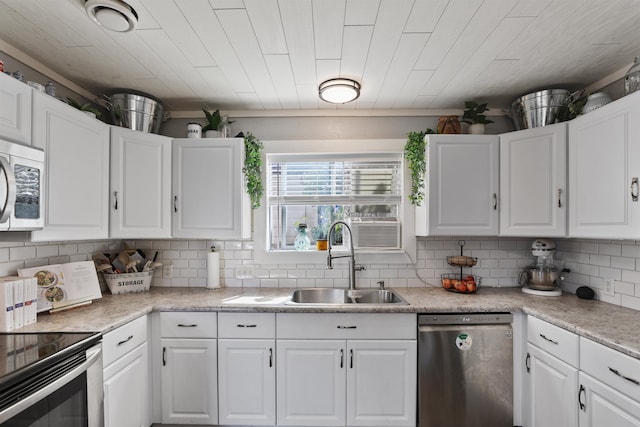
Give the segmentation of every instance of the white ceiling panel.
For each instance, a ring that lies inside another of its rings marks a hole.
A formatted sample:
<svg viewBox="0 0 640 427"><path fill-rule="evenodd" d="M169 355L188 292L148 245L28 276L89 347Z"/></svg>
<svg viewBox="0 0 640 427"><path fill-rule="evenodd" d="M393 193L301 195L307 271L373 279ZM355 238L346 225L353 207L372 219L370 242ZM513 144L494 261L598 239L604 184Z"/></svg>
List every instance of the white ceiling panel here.
<svg viewBox="0 0 640 427"><path fill-rule="evenodd" d="M312 0L312 8L314 27L315 51L316 59L339 59L342 53L341 50L345 11L345 0Z"/></svg>
<svg viewBox="0 0 640 427"><path fill-rule="evenodd" d="M183 15L180 9L173 0L141 0L147 11L153 16L155 21L160 25L167 35L180 50L193 67L204 66L216 66L215 62L209 54L202 41L197 35L187 20Z"/></svg>
<svg viewBox="0 0 640 427"><path fill-rule="evenodd" d="M298 96L288 55L265 55L266 64L279 99L281 107L285 109L299 109Z"/></svg>
<svg viewBox="0 0 640 427"><path fill-rule="evenodd" d="M413 6L410 16L404 29L404 32L433 32L445 9L449 1L450 0L416 0Z"/></svg>
<svg viewBox="0 0 640 427"><path fill-rule="evenodd" d="M264 55L270 55L287 54L288 52L277 0L244 0L244 2L256 36Z"/></svg>
<svg viewBox="0 0 640 427"><path fill-rule="evenodd" d="M140 17L136 31L116 34L98 26L85 15L84 0L0 0L0 42L8 52L0 52L0 58L13 54L31 66L51 70L89 93L107 93L116 87L143 90L165 101L172 111L200 111L201 107L242 110L334 110L349 114L351 110L458 109L466 99L489 102L492 112L508 106L513 99L536 88L559 87L576 90L619 75L640 52L640 0L171 0L127 0ZM362 84L362 97L351 103L337 106L319 101L317 90L319 82L334 77L353 78Z"/></svg>
<svg viewBox="0 0 640 427"><path fill-rule="evenodd" d="M346 26L344 30L342 50L343 54L341 62L340 77L351 78L361 82L363 75L373 31L374 26Z"/></svg>
<svg viewBox="0 0 640 427"><path fill-rule="evenodd" d="M375 103L378 98L378 91L384 81L386 75L402 35L402 31L409 15L413 1L407 0L382 0L373 34L362 80L367 83L367 90L362 89L361 102L371 102Z"/></svg>
<svg viewBox="0 0 640 427"><path fill-rule="evenodd" d="M380 0L347 0L345 14L345 26L368 25L374 25L376 21Z"/></svg>
<svg viewBox="0 0 640 427"><path fill-rule="evenodd" d="M482 3L482 0L451 0L448 4L433 32L421 56L416 64L416 69L429 70L436 70L447 55L451 48L456 42Z"/></svg>
<svg viewBox="0 0 640 427"><path fill-rule="evenodd" d="M285 35L295 80L295 83L299 85L318 84L316 77L315 62L315 49L311 0L278 0Z"/></svg>
<svg viewBox="0 0 640 427"><path fill-rule="evenodd" d="M215 11L229 40L233 46L251 82L255 92L262 101L264 108L269 109L281 109L280 103L277 95L270 75L256 38L255 37L246 10L242 9L224 9Z"/></svg>

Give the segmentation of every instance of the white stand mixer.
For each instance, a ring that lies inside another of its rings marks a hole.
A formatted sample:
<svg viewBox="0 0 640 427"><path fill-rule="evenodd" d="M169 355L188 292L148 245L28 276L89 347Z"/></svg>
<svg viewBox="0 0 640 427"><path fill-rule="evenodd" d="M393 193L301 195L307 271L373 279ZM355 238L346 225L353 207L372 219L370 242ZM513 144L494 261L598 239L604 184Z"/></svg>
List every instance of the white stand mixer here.
<svg viewBox="0 0 640 427"><path fill-rule="evenodd" d="M532 242L531 249L532 255L538 258L536 263L529 265L520 273L518 282L522 286L522 292L529 294L543 296L559 296L563 293L559 283L565 278L562 273L570 271L561 268L554 264L553 257L556 250L556 245L554 241L547 239L537 239Z"/></svg>

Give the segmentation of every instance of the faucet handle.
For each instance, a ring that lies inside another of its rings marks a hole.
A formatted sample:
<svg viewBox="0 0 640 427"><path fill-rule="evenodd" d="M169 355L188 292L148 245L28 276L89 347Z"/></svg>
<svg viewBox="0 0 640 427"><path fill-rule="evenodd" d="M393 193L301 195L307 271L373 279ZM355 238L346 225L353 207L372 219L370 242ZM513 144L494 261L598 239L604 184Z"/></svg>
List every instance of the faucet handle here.
<svg viewBox="0 0 640 427"><path fill-rule="evenodd" d="M356 265L354 268L354 270L359 271L364 271L366 270L365 266L360 265Z"/></svg>
<svg viewBox="0 0 640 427"><path fill-rule="evenodd" d="M379 290L384 290L385 288L385 284L384 280L381 280L376 283L379 285Z"/></svg>

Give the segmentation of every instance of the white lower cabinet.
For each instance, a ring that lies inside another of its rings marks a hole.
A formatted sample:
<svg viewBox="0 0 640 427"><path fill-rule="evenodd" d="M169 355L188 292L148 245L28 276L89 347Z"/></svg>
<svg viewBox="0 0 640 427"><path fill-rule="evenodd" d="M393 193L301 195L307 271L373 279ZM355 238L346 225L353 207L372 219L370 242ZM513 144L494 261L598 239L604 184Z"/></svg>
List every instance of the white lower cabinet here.
<svg viewBox="0 0 640 427"><path fill-rule="evenodd" d="M220 313L218 321L219 329L218 356L219 424L224 425L275 425L276 419L275 313Z"/></svg>
<svg viewBox="0 0 640 427"><path fill-rule="evenodd" d="M161 370L161 388L162 422L166 424L193 424L214 425L218 424L217 405L217 351L216 338L217 332L216 313L173 312L160 314L162 363Z"/></svg>
<svg viewBox="0 0 640 427"><path fill-rule="evenodd" d="M623 427L640 426L640 360L628 356L590 340L580 337L580 346L579 407L580 427Z"/></svg>
<svg viewBox="0 0 640 427"><path fill-rule="evenodd" d="M551 426L578 427L577 393L578 389L578 369L528 343L527 347L528 355L527 367L528 379L528 398L525 402L529 421L527 427L547 427Z"/></svg>
<svg viewBox="0 0 640 427"><path fill-rule="evenodd" d="M580 427L636 427L640 426L640 402L634 400L586 374L580 371Z"/></svg>
<svg viewBox="0 0 640 427"><path fill-rule="evenodd" d="M417 355L415 315L391 314L278 314L277 331L277 425L313 426L416 426L416 387Z"/></svg>
<svg viewBox="0 0 640 427"><path fill-rule="evenodd" d="M103 339L104 417L105 427L148 427L150 423L149 410L150 400L148 343L147 342L147 320L144 316L106 334Z"/></svg>

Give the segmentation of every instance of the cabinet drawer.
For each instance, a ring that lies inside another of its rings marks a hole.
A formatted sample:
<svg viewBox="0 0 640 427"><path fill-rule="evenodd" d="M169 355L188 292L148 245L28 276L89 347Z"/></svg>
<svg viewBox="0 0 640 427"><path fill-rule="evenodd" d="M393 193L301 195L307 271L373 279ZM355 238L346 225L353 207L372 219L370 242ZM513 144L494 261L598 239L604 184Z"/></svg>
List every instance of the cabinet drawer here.
<svg viewBox="0 0 640 427"><path fill-rule="evenodd" d="M531 316L527 318L527 337L529 342L557 357L561 360L575 367L578 366L579 339L578 335L556 326Z"/></svg>
<svg viewBox="0 0 640 427"><path fill-rule="evenodd" d="M221 338L275 338L275 313L218 313L218 336Z"/></svg>
<svg viewBox="0 0 640 427"><path fill-rule="evenodd" d="M141 344L147 341L147 316L143 316L103 335L103 367L107 366L137 347Z"/></svg>
<svg viewBox="0 0 640 427"><path fill-rule="evenodd" d="M160 312L161 337L166 338L215 338L217 335L217 314L214 312Z"/></svg>
<svg viewBox="0 0 640 427"><path fill-rule="evenodd" d="M637 401L640 401L640 360L634 358L588 339L580 337L580 370L598 379L604 383Z"/></svg>
<svg viewBox="0 0 640 427"><path fill-rule="evenodd" d="M416 314L404 314L392 313L378 314L364 313L360 314L348 313L277 313L277 339L416 339L417 330L416 321Z"/></svg>

